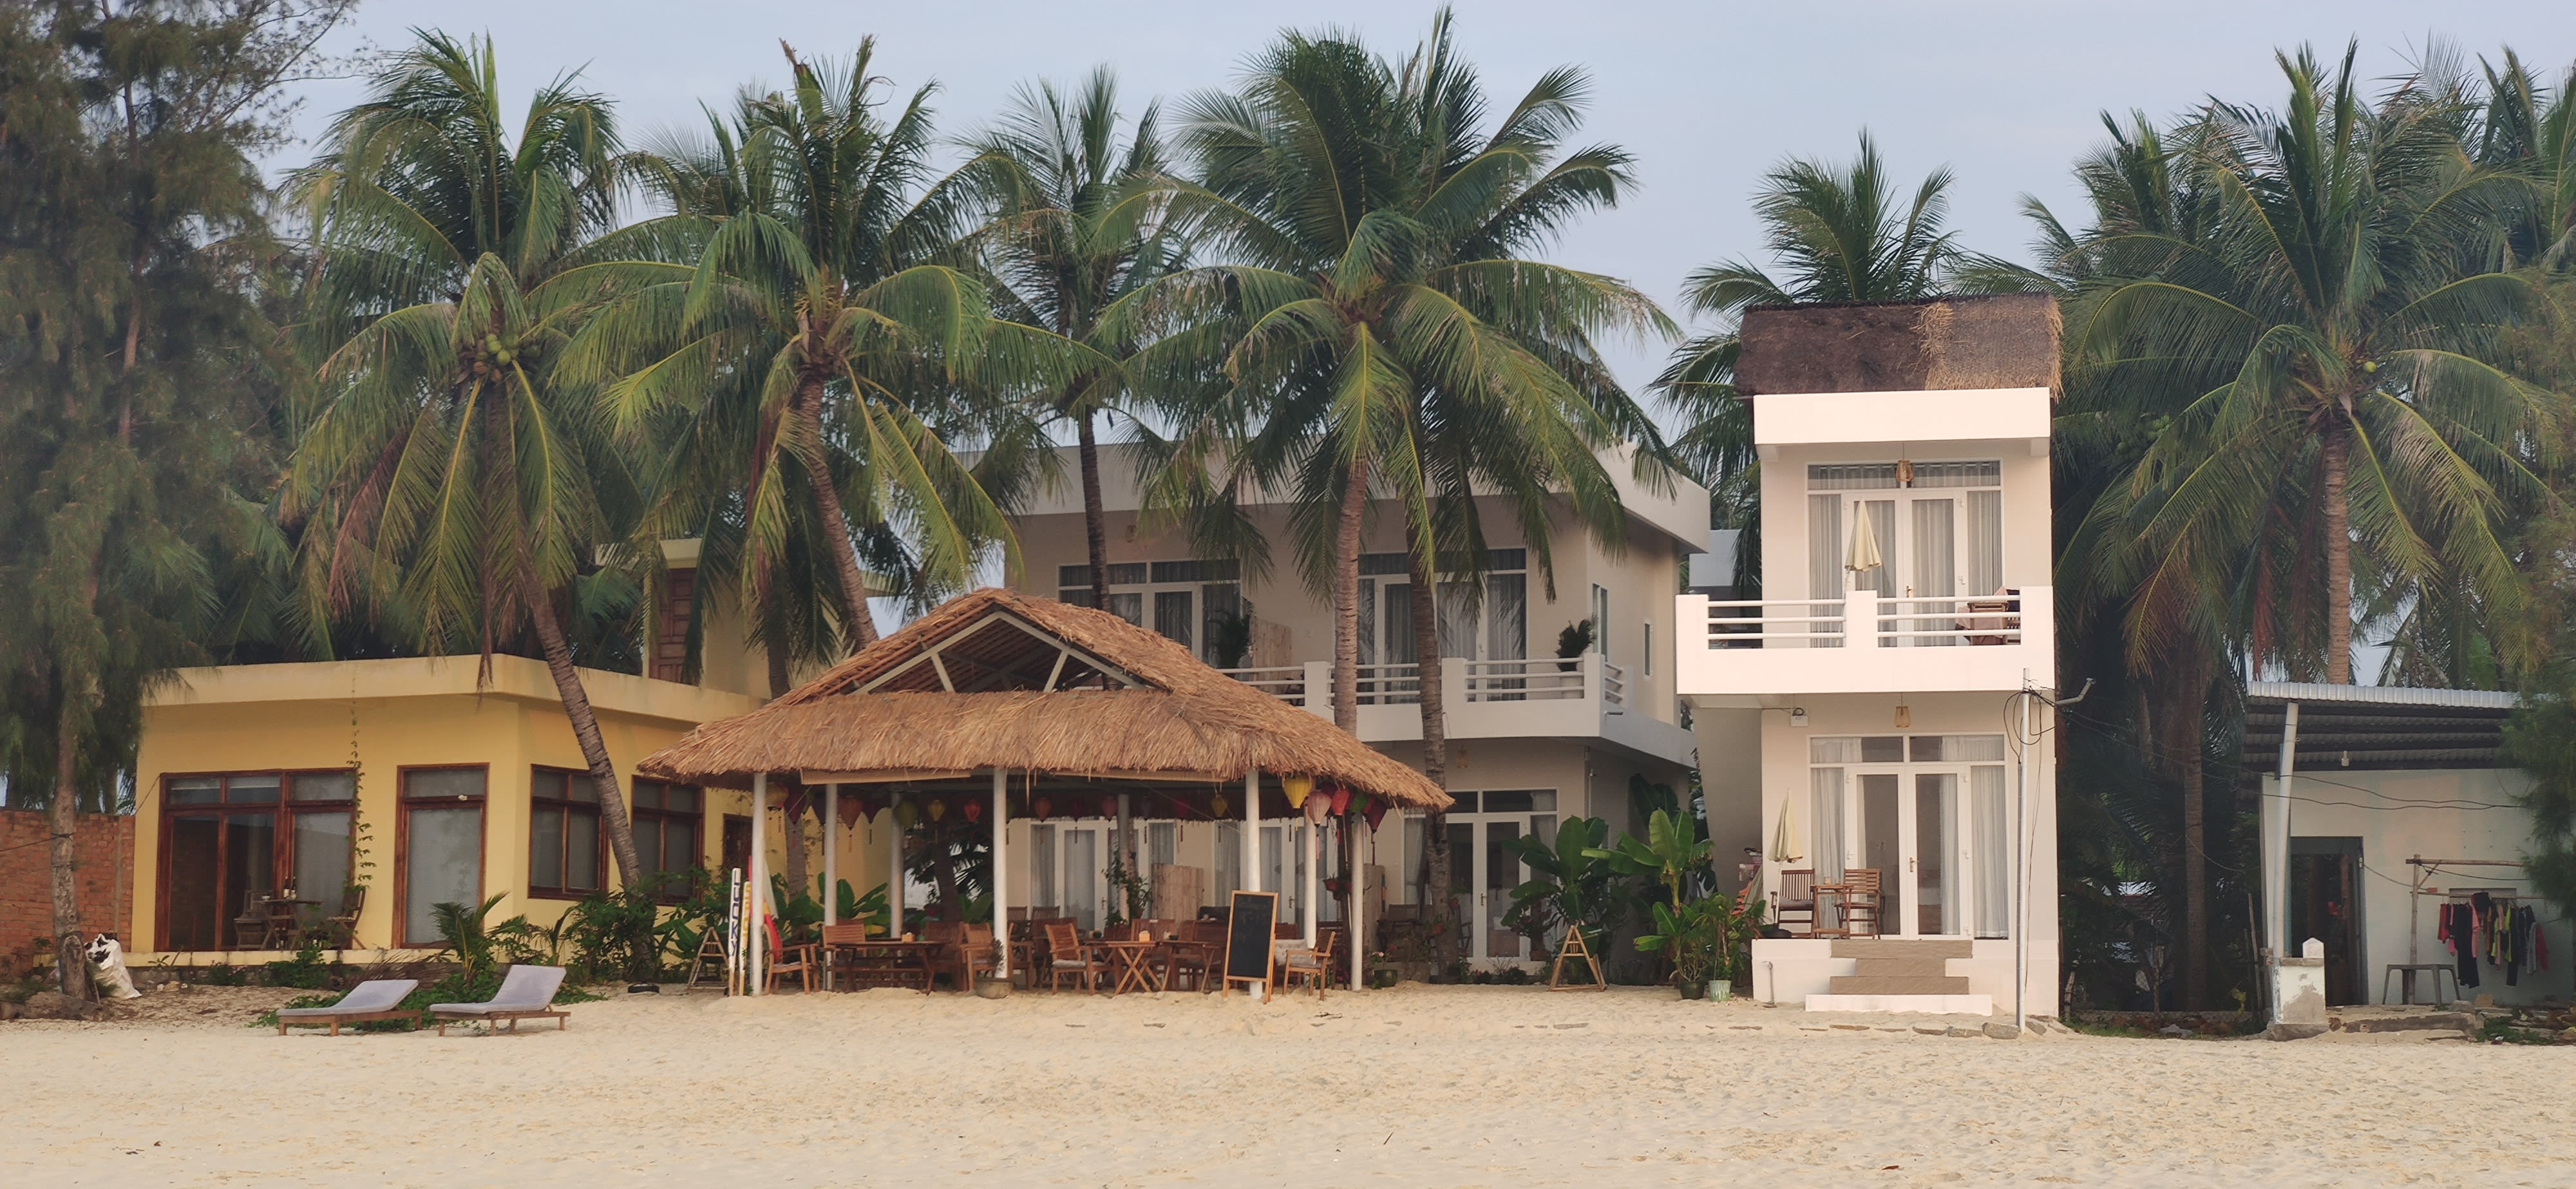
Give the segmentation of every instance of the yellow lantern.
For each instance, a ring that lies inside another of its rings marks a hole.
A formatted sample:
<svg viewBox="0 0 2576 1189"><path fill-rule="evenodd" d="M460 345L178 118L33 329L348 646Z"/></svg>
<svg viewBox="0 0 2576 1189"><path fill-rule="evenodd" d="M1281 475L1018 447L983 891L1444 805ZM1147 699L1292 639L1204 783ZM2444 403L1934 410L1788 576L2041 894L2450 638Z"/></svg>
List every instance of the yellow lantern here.
<svg viewBox="0 0 2576 1189"><path fill-rule="evenodd" d="M932 799L927 806L927 812L931 821L935 823L943 820L947 805L943 799Z"/></svg>
<svg viewBox="0 0 2576 1189"><path fill-rule="evenodd" d="M902 828L909 829L916 825L918 820L918 809L912 801L904 801L897 804L894 811L895 820Z"/></svg>
<svg viewBox="0 0 2576 1189"><path fill-rule="evenodd" d="M1226 797L1220 792L1212 796L1210 803L1210 813L1212 818L1223 818L1227 816L1230 809L1230 805Z"/></svg>
<svg viewBox="0 0 2576 1189"><path fill-rule="evenodd" d="M1285 775L1281 779L1283 791L1290 809L1294 811L1302 807L1314 788L1314 778L1310 775Z"/></svg>

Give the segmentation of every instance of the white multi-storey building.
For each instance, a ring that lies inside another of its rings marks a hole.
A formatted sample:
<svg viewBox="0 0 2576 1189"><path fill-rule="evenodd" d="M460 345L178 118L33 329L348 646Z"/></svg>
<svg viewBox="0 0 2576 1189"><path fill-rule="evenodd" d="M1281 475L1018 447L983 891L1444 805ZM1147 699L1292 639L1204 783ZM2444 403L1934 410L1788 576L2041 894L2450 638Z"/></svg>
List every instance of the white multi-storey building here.
<svg viewBox="0 0 2576 1189"><path fill-rule="evenodd" d="M1624 540L1596 541L1569 515L1556 516L1550 539L1551 574L1499 499L1484 511L1490 547L1475 600L1456 587L1442 592L1437 616L1453 810L1444 819L1452 856L1449 898L1461 926L1462 956L1480 966L1529 960L1529 941L1503 924L1512 889L1529 875L1507 843L1523 836L1553 837L1561 819L1600 816L1615 833L1640 829L1629 810L1632 776L1686 793L1693 741L1681 718L1671 662L1674 602L1688 557L1708 541L1708 492L1684 479L1639 483L1624 452L1603 459L1629 515ZM1102 449L1109 610L1193 648L1206 663L1319 716L1330 717L1331 602L1297 568L1287 503L1251 501L1251 524L1273 544L1270 573L1247 575L1235 562L1199 557L1185 534L1146 515L1136 453L1120 446ZM1370 504L1360 576L1360 739L1411 766L1423 762L1411 585L1398 507L1381 498ZM1238 823L1160 820L1143 825L1139 865L1198 867L1204 904L1238 887L1280 890L1292 919L1304 886L1293 821L1264 824L1257 872L1240 871ZM1066 481L1028 502L1015 517L1024 563L1013 582L1027 593L1089 604L1092 593L1076 461L1068 449L1061 460ZM1058 906L1079 921L1104 902L1112 819L1044 825L1011 875L1013 903ZM1393 911L1374 920L1417 917L1441 897L1428 886L1426 819L1386 820L1372 835L1369 886ZM1594 627L1589 649L1560 657L1560 635L1587 619ZM1338 876L1339 856L1328 854L1325 878Z"/></svg>
<svg viewBox="0 0 2576 1189"><path fill-rule="evenodd" d="M1818 1008L2013 1012L2017 967L2028 1012L2054 1015L2058 980L2053 714L2044 696L2055 694L2049 434L2058 358L2055 306L2042 296L1755 310L1744 317L1739 389L1751 403L1761 466L1761 599L1677 598L1675 683L1692 712L1713 832L1722 858L1758 848L1764 897L1787 912L1786 934L1754 943L1753 995ZM1867 871L1880 881L1878 922L1846 918L1828 893L1810 923L1796 907L1805 886L1845 883ZM1841 927L1876 939L1835 938Z"/></svg>

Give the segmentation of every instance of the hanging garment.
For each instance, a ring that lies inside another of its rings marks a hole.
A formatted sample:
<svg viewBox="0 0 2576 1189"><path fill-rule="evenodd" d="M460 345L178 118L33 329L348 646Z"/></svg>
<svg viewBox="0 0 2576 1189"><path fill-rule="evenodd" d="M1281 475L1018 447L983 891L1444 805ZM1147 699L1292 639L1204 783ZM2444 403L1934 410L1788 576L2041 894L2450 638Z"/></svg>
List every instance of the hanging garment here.
<svg viewBox="0 0 2576 1189"><path fill-rule="evenodd" d="M2498 939L2497 946L2505 972L2505 981L2508 986L2518 985L2521 953L2516 946L2520 920L2528 913L2510 902L2499 906Z"/></svg>
<svg viewBox="0 0 2576 1189"><path fill-rule="evenodd" d="M2473 906L2465 903L2446 904L2446 911L2451 921L2450 928L2451 940L2454 948L2456 981L2462 989L2480 986L2474 931L2475 916Z"/></svg>
<svg viewBox="0 0 2576 1189"><path fill-rule="evenodd" d="M2476 892L2471 894L2469 906L2473 917L2473 949L2476 956L2490 963L2494 961L2493 951L2494 931L2494 902L2486 892Z"/></svg>
<svg viewBox="0 0 2576 1189"><path fill-rule="evenodd" d="M2545 973L2548 969L2548 951L2546 941L2546 929L2541 927L2535 916L2532 938L2533 942L2532 950L2533 956L2532 969Z"/></svg>

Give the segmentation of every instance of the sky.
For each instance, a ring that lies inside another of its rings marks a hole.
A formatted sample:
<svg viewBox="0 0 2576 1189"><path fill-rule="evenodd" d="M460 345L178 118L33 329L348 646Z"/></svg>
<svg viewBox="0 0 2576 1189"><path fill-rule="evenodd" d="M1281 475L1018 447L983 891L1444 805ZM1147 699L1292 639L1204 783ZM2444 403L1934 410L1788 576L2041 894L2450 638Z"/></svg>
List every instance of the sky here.
<svg viewBox="0 0 2576 1189"><path fill-rule="evenodd" d="M1491 0L1458 5L1455 38L1499 109L1548 69L1571 63L1591 72L1595 91L1580 143L1618 143L1636 156L1640 186L1627 202L1581 221L1550 254L1560 262L1630 280L1681 318L1676 297L1690 270L1721 258L1761 257L1750 201L1764 170L1791 155L1847 161L1866 127L1907 189L1933 168L1953 169L1952 218L1968 247L2021 260L2030 234L2019 205L2026 193L2072 215L2071 162L2104 139L2099 112L2174 115L2212 96L2277 106L2284 91L2273 51L2311 43L2327 55L2356 40L2366 76L2395 75L2432 38L2493 58L2507 44L2554 76L2576 59L2576 22L2564 0L2502 0L2468 5L2170 1L2151 6L2029 3L1537 3ZM700 104L723 106L742 84L783 82L782 38L804 54L846 55L866 34L878 37L878 68L904 89L936 79L942 128L962 136L990 118L1020 85L1041 77L1070 82L1103 63L1118 71L1131 115L1151 100L1229 84L1246 57L1281 29L1347 28L1392 58L1418 43L1436 6L1426 0L1321 0L1277 5L1129 2L886 5L544 0L365 0L334 48L402 46L414 27L493 36L514 112L531 89L566 70L617 101L628 132L701 127ZM357 81L307 83L298 126L310 135L362 94ZM1625 381L1640 387L1658 370L1664 343L1604 343Z"/></svg>

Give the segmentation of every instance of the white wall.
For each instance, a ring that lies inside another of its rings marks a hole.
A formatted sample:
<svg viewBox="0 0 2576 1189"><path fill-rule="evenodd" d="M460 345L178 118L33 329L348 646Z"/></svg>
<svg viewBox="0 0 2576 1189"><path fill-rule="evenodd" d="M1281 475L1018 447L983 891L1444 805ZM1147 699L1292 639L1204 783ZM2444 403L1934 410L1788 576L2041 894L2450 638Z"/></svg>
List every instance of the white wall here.
<svg viewBox="0 0 2576 1189"><path fill-rule="evenodd" d="M2529 783L2519 770L2350 771L2337 768L2295 773L2289 802L2291 838L2360 838L2363 951L2360 957L2370 1001L2378 1002L2387 964L2450 961L2445 945L2435 937L2441 898L2413 895L2410 882L2423 872L2407 863L2408 858L2518 862L2532 841L2533 822L2516 800ZM2523 972L2515 986L2507 987L2501 967L2481 966L2481 985L2465 993L2493 995L2499 1003L2531 1003L2550 996L2566 999L2576 987L2576 938L2555 908L2543 904L2541 914L2551 969ZM2436 869L2424 882L2429 888L2512 888L2528 894L2533 888L2519 866L2453 866ZM2279 794L2277 778L2266 776L2261 789L2266 797ZM2419 999L2432 991L2430 976L2419 976Z"/></svg>

